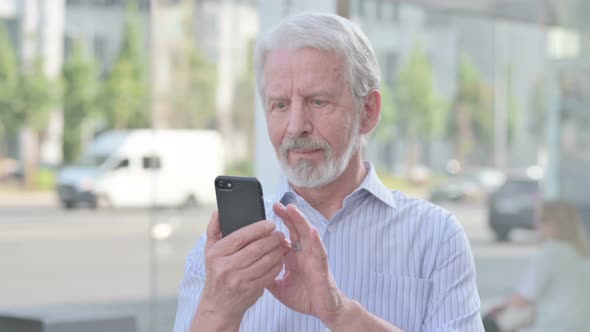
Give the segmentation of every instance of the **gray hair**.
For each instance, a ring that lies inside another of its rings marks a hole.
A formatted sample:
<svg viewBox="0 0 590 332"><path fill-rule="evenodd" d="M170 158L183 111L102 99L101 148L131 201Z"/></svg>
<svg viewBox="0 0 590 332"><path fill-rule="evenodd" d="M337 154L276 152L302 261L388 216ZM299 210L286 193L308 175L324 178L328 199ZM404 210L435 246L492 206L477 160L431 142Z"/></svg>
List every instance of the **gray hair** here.
<svg viewBox="0 0 590 332"><path fill-rule="evenodd" d="M326 51L333 51L342 59L347 70L347 79L358 108L363 104L366 97L370 92L380 87L380 71L375 54L367 37L358 27L350 21L334 14L314 13L305 13L286 18L276 27L260 40L257 44L254 56L254 62L258 92L264 101L265 84L263 74L267 53L273 49L284 48L295 50L305 48L311 48Z"/></svg>

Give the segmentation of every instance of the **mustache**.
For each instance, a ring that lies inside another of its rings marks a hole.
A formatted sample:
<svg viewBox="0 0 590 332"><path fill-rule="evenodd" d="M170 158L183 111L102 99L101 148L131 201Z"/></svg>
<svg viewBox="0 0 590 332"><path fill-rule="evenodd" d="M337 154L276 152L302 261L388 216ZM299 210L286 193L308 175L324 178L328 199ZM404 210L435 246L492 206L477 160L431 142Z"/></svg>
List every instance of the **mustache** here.
<svg viewBox="0 0 590 332"><path fill-rule="evenodd" d="M326 155L331 154L331 146L324 140L320 138L306 137L299 137L287 136L283 141L280 147L280 151L281 155L285 158L287 157L287 153L291 150L323 150Z"/></svg>

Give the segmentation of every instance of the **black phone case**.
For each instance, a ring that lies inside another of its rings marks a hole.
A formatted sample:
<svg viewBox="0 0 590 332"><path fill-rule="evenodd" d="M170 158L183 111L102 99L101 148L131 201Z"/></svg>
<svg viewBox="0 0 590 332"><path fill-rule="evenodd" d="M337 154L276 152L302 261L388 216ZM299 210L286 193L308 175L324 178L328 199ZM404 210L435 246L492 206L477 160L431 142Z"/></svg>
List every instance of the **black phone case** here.
<svg viewBox="0 0 590 332"><path fill-rule="evenodd" d="M247 177L219 176L215 180L216 197L219 214L219 219L221 231L224 237L241 228L250 224L266 219L262 188L257 178ZM232 188L220 188L217 186L218 180L231 181Z"/></svg>

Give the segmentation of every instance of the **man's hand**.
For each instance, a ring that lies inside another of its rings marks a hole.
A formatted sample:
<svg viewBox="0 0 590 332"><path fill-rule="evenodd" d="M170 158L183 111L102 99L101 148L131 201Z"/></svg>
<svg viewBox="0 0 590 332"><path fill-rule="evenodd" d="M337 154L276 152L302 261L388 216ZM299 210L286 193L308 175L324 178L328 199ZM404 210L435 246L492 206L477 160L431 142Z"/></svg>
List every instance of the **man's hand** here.
<svg viewBox="0 0 590 332"><path fill-rule="evenodd" d="M205 247L206 280L201 299L192 326L192 330L205 330L209 331L220 330L237 330L244 314L257 300L263 293L264 289L272 284L282 269L283 265L282 258L290 249L283 233L276 231L274 223L267 221L260 221L234 232L222 239L219 223L218 213L216 211L212 216L207 229L207 241Z"/></svg>
<svg viewBox="0 0 590 332"><path fill-rule="evenodd" d="M329 326L333 322L339 318L345 308L345 304L348 300L338 288L334 279L329 269L327 253L322 243L317 229L312 227L298 209L291 204L286 207L279 203L275 203L273 207L274 212L281 218L289 230L291 243L300 243L302 249L298 251L292 250L284 257L285 272L283 279L276 281L267 289L280 301L292 310L317 317Z"/></svg>
<svg viewBox="0 0 590 332"><path fill-rule="evenodd" d="M284 206L277 202L272 208L283 221L288 228L291 241L301 245L301 251L292 250L283 258L286 273L281 280L276 280L267 288L278 300L291 309L301 313L316 316L332 331L390 331L401 332L398 328L365 310L358 302L348 298L340 291L329 269L328 256L316 228L313 228L297 208L293 205Z"/></svg>

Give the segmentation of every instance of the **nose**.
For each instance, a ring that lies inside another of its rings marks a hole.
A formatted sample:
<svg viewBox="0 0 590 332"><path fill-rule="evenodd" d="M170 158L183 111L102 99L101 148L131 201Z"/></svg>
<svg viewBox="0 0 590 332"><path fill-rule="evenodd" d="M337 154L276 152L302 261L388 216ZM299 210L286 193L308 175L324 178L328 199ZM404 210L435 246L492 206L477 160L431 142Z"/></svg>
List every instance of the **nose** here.
<svg viewBox="0 0 590 332"><path fill-rule="evenodd" d="M310 119L310 115L308 111L305 107L305 103L298 101L292 101L292 104L290 108L289 117L288 132L290 136L297 137L304 136L310 134L312 129L312 125Z"/></svg>

